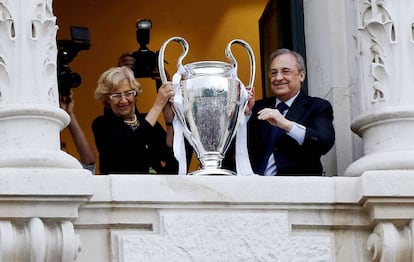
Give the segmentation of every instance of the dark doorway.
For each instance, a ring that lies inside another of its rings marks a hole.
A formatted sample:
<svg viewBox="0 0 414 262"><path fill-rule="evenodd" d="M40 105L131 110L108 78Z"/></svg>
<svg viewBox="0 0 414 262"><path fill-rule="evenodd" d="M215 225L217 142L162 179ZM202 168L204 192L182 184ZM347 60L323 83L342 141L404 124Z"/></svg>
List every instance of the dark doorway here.
<svg viewBox="0 0 414 262"><path fill-rule="evenodd" d="M279 48L287 48L295 51L301 54L305 60L306 64L306 53L304 29L303 0L269 0L269 1L259 21L260 40L262 75L263 97L271 96L270 85L268 76L270 60L269 59L270 54L275 50ZM307 79L306 78L301 89L307 94Z"/></svg>

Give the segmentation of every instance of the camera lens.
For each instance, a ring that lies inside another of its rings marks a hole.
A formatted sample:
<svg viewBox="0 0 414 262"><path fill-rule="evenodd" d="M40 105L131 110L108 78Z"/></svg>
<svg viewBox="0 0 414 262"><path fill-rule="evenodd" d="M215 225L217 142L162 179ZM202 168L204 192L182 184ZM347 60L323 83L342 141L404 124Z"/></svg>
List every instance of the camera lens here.
<svg viewBox="0 0 414 262"><path fill-rule="evenodd" d="M71 87L76 87L80 86L81 82L81 76L77 73L71 73L70 78L70 83Z"/></svg>

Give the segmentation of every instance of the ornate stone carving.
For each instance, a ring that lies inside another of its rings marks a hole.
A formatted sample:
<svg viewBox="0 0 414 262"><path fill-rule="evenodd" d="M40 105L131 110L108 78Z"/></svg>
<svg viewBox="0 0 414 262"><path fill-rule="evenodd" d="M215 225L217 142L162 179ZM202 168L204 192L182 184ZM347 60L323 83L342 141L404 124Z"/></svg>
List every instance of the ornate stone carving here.
<svg viewBox="0 0 414 262"><path fill-rule="evenodd" d="M369 237L367 243L367 249L371 252L373 261L376 262L403 262L412 261L411 258L412 247L411 230L405 226L401 228L397 228L394 224L390 223L379 223L375 228L373 233Z"/></svg>
<svg viewBox="0 0 414 262"><path fill-rule="evenodd" d="M8 67L7 69L9 57L7 54L7 50L8 46L7 43L15 37L14 23L8 8L4 3L4 1L0 1L0 35L7 40L0 41L0 102L3 98L4 88L8 86L10 82L8 72Z"/></svg>
<svg viewBox="0 0 414 262"><path fill-rule="evenodd" d="M372 0L368 1L363 1L361 13L361 21L359 29L361 33L362 49L360 53L361 62L363 62L362 66L365 67L361 76L361 81L364 87L370 86L372 90L368 91L371 103L377 103L385 100L389 97L390 70L393 70L393 61L386 58L391 57L392 51L393 53L392 45L396 40L394 22L388 12L384 1L378 0Z"/></svg>
<svg viewBox="0 0 414 262"><path fill-rule="evenodd" d="M10 1L0 0L0 32L2 36L0 43L0 73L2 84L1 97L4 103L14 103L18 100L26 102L35 102L39 103L39 98L49 98L52 104L58 105L58 101L56 63L57 56L56 37L57 28L56 23L56 18L53 14L52 9L52 0ZM26 89L23 93L20 86L31 87Z"/></svg>
<svg viewBox="0 0 414 262"><path fill-rule="evenodd" d="M57 88L57 58L56 35L57 31L56 18L53 14L52 7L52 0L39 0L33 14L32 22L31 38L34 44L38 45L37 49L39 60L38 58L39 67L36 67L38 74L42 76L42 80L44 80L45 85L42 91L46 92L45 95L54 103L58 103L59 96Z"/></svg>
<svg viewBox="0 0 414 262"><path fill-rule="evenodd" d="M403 96L407 92L411 93L407 87L411 80L413 74L414 56L407 55L414 51L413 32L412 28L413 20L409 13L414 6L414 2L407 0L400 1L384 0L359 0L357 6L360 16L358 25L360 48L358 56L360 61L361 70L360 79L365 95L361 98L366 100L362 101L365 110L378 108L380 102L386 102L381 106L392 106L398 104L412 104L413 99Z"/></svg>
<svg viewBox="0 0 414 262"><path fill-rule="evenodd" d="M345 172L345 176L358 176L368 170L414 170L414 142L412 138L414 113L414 90L412 86L414 71L414 36L412 12L414 8L414 1L408 0L395 1L391 0L355 0L359 16L358 27L358 40L359 52L355 55L359 59L360 79L360 93L361 112L353 121L351 129L363 138L364 148L364 156L350 165Z"/></svg>
<svg viewBox="0 0 414 262"><path fill-rule="evenodd" d="M0 221L0 255L1 261L6 261L10 262L19 261L29 261L38 262L45 261L64 262L75 261L80 248L80 242L79 237L75 235L72 223L68 221L49 221L45 222L38 218L31 218L28 220L22 221L18 220L14 221Z"/></svg>

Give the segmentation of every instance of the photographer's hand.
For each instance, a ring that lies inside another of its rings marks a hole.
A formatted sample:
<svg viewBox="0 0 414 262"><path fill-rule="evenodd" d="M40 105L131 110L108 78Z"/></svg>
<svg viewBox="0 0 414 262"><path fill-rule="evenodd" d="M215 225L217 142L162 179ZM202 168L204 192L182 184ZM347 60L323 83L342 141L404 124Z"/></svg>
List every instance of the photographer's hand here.
<svg viewBox="0 0 414 262"><path fill-rule="evenodd" d="M132 57L132 52L126 52L122 54L121 55L118 59L118 66L126 66L132 69L133 69L135 62L136 62L133 56Z"/></svg>
<svg viewBox="0 0 414 262"><path fill-rule="evenodd" d="M70 122L68 128L71 134L80 158L80 161L83 165L88 166L95 165L96 160L94 152L91 145L87 139L79 123L78 122L74 112L74 102L72 98L72 93L68 96L60 96L60 107L68 113L70 117Z"/></svg>
<svg viewBox="0 0 414 262"><path fill-rule="evenodd" d="M61 96L60 99L60 107L64 110L70 115L73 114L73 110L74 104L72 100L72 94L68 95L70 96Z"/></svg>

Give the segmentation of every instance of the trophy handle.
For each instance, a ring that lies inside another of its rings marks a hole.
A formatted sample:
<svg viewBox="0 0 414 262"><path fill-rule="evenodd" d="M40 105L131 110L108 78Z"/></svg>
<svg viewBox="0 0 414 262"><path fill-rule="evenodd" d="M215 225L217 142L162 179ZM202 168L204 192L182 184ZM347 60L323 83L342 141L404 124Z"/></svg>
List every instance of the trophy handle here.
<svg viewBox="0 0 414 262"><path fill-rule="evenodd" d="M167 46L170 42L175 41L182 45L183 51L179 57L177 63L177 68L179 73L181 72L183 67L181 62L188 52L189 46L187 42L184 38L180 37L172 37L165 41L161 47L159 51L158 62L158 66L162 83L164 84L168 81L165 70L164 65L164 53ZM182 103L180 107L180 102L175 102L172 104L172 108L177 118L181 124L184 128L184 133L188 136L188 132L185 126L186 121L184 115L182 108ZM175 76L174 74L172 81L175 82ZM177 93L182 97L182 92ZM181 78L183 76L180 76L180 80Z"/></svg>
<svg viewBox="0 0 414 262"><path fill-rule="evenodd" d="M255 64L255 57L253 52L252 49L248 43L243 40L239 39L235 39L231 41L230 41L225 50L225 53L227 57L230 61L233 66L233 67L237 69L237 62L234 56L231 51L231 46L234 44L239 44L243 46L246 50L248 53L250 61L250 78L248 86L253 87L255 76L256 65Z"/></svg>
<svg viewBox="0 0 414 262"><path fill-rule="evenodd" d="M187 55L189 47L188 43L184 38L180 37L171 37L162 45L159 51L158 62L158 66L162 83L166 83L168 80L165 72L164 65L164 53L167 46L170 42L174 41L180 43L183 49L183 51L179 57L177 62L177 66L178 70L182 66L182 62L183 58Z"/></svg>

